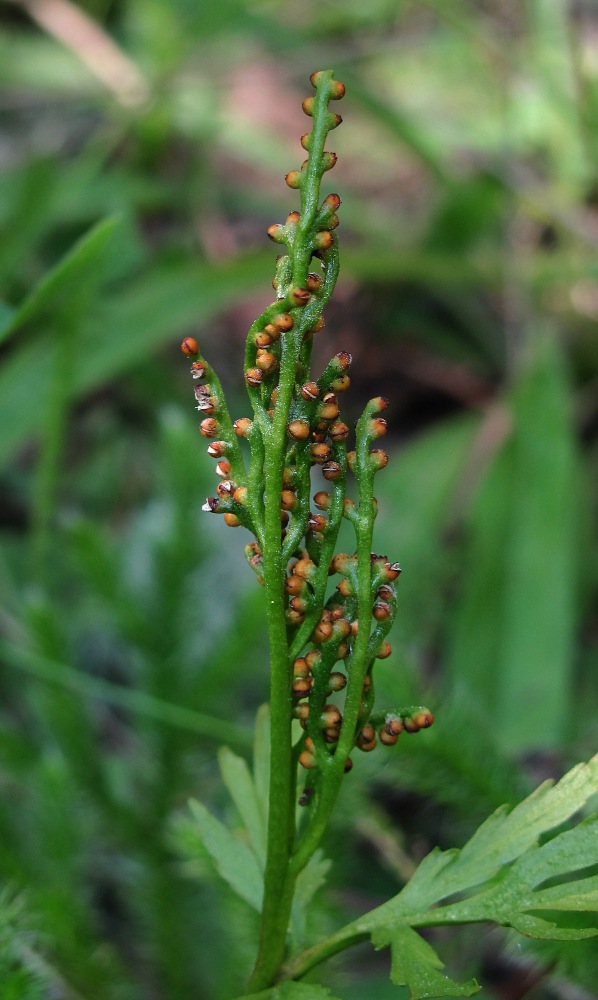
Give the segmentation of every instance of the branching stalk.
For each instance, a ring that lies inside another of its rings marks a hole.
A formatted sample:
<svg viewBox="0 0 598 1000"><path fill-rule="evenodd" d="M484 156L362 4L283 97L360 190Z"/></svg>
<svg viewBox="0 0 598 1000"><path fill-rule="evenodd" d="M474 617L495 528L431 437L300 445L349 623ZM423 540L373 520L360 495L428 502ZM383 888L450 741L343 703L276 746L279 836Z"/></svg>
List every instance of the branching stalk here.
<svg viewBox="0 0 598 1000"><path fill-rule="evenodd" d="M357 426L355 451L346 452L350 429L340 418L339 395L349 387L350 354L341 351L315 380L310 371L313 338L323 326L322 312L334 289L340 267L337 238L339 196L331 193L321 200L322 175L334 166L337 154L324 150L328 133L342 122L329 108L329 102L344 97L344 86L327 70L311 74L315 95L303 101L303 110L312 120L312 130L300 139L308 155L301 168L287 173L286 184L300 192L300 211L291 212L284 223L270 226L268 236L287 250L278 258L274 282L277 298L254 322L247 337L244 372L253 415L231 422L220 384L193 338L186 338L181 349L192 359L198 407L205 415L199 429L211 441L208 452L217 459L218 495L207 499L204 510L222 514L229 526L244 526L254 534L244 553L264 587L270 651L271 758L268 832L259 949L248 991L259 992L278 980L286 958L288 928L296 881L322 840L346 773L352 768L351 750L369 751L379 742L394 745L402 728L413 732L430 724L433 716L423 707L373 715L373 662L391 653L386 637L396 610L395 582L400 572L398 565L371 553L376 504L373 494L374 475L388 463L386 453L371 444L387 430L380 413L389 405L381 396L369 401ZM334 553L343 516L353 525L357 542L354 555ZM306 809L299 833L295 827L298 770L306 775L298 803ZM319 488L312 498L318 513L311 511L311 468L320 469L326 489ZM357 504L345 495L349 471L359 483ZM333 595L326 598L330 574L342 577ZM251 451L248 471L238 439L245 438ZM295 738L292 721L298 720L305 733ZM309 954L296 970L302 975L311 960ZM334 699L345 688L344 706Z"/></svg>

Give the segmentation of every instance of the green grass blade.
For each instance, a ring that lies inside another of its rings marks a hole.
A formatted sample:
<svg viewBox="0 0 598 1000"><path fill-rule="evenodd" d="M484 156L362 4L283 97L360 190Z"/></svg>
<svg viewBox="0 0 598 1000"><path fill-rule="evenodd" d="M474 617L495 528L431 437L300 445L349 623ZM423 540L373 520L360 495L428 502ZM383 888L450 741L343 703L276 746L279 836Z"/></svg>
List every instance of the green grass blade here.
<svg viewBox="0 0 598 1000"><path fill-rule="evenodd" d="M136 714L194 733L207 739L221 741L224 734L227 741L240 749L248 749L251 745L252 730L186 708L163 701L141 691L135 691L102 679L91 677L65 664L54 661L4 640L0 640L0 654L6 664L49 683L57 684L91 699L96 699L120 706Z"/></svg>
<svg viewBox="0 0 598 1000"><path fill-rule="evenodd" d="M90 277L96 281L96 267L98 258L103 254L114 233L119 221L115 216L99 222L88 231L34 289L21 306L14 311L7 322L0 329L0 341L5 340L24 326L51 312L53 316L64 312L69 313L73 295L78 294L82 283Z"/></svg>
<svg viewBox="0 0 598 1000"><path fill-rule="evenodd" d="M573 639L577 616L576 595L580 572L577 528L582 501L571 417L570 391L561 353L555 339L548 335L536 342L533 363L522 375L512 394L513 431L510 439L497 455L475 497L469 521L469 539L461 592L452 624L451 668L457 692L466 704L481 707L492 724L501 748L514 753L529 747L561 746L571 714L570 678L573 666Z"/></svg>

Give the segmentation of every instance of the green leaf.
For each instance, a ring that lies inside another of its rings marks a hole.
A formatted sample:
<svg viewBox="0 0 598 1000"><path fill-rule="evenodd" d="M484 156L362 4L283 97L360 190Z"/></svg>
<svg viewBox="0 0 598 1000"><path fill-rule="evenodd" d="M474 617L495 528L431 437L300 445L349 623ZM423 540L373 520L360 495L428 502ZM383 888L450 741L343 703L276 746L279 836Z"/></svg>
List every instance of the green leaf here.
<svg viewBox="0 0 598 1000"><path fill-rule="evenodd" d="M217 264L196 260L174 265L161 264L133 281L106 300L90 321L84 332L84 340L75 373L75 381L78 392L86 392L138 365L139 360L169 343L180 358L177 340L180 332L195 329L220 310L228 307L231 301L254 288L271 266L271 260L264 254L248 254Z"/></svg>
<svg viewBox="0 0 598 1000"><path fill-rule="evenodd" d="M52 226L58 189L57 182L62 172L69 172L65 162L59 163L55 157L42 157L21 161L16 169L3 170L0 185L1 224L3 239L0 248L0 275L3 283L18 274L27 274L26 262L33 249L42 246ZM0 318L0 332L3 325Z"/></svg>
<svg viewBox="0 0 598 1000"><path fill-rule="evenodd" d="M287 981L262 992L236 998L236 1000L338 1000L326 986Z"/></svg>
<svg viewBox="0 0 598 1000"><path fill-rule="evenodd" d="M218 872L234 891L251 906L259 912L261 911L263 891L263 879L256 859L252 849L234 836L223 823L216 818L198 801L192 800L189 805L203 844L210 856Z"/></svg>
<svg viewBox="0 0 598 1000"><path fill-rule="evenodd" d="M246 761L233 753L229 748L223 746L218 755L220 769L223 781L238 810L247 833L250 845L258 862L261 872L264 868L266 851L266 830L262 811L253 779Z"/></svg>
<svg viewBox="0 0 598 1000"><path fill-rule="evenodd" d="M473 996L480 988L474 979L462 985L444 975L441 971L444 965L432 947L418 934L409 927L398 927L391 930L380 929L372 935L372 942L375 948L379 949L390 946L392 955L391 978L396 985L409 987L411 1000L426 1000L430 998Z"/></svg>
<svg viewBox="0 0 598 1000"><path fill-rule="evenodd" d="M474 983L459 987L439 974L439 961L423 942L415 944L413 936L402 932L406 928L486 921L512 927L527 935L556 940L580 939L598 934L594 913L598 912L598 816L558 834L540 846L540 840L577 813L598 790L598 754L586 764L577 765L557 783L545 782L514 809L500 808L482 824L462 850L432 851L422 862L409 882L397 896L351 923L307 952L307 966L300 955L289 964L295 976L333 954L370 937L377 948L390 944L393 949L393 976L396 982L408 984L414 997L472 995ZM472 993L450 993L458 988Z"/></svg>
<svg viewBox="0 0 598 1000"><path fill-rule="evenodd" d="M579 507L579 480L576 463L571 391L562 352L555 337L548 335L537 343L533 366L521 383L514 397L515 434L510 537L505 540L506 582L503 599L504 627L501 639L497 711L497 728L502 745L511 753L532 746L561 745L569 718L574 629L577 615L576 589L576 530ZM550 573L539 569L548 551L550 555ZM534 605L530 615L530 599Z"/></svg>
<svg viewBox="0 0 598 1000"><path fill-rule="evenodd" d="M453 894L463 892L489 880L502 868L536 846L540 836L564 822L582 807L598 789L598 754L586 764L579 764L569 772L555 785L550 781L545 782L510 812L505 805L499 809L482 824L462 849L442 852L435 850L425 858L404 890L397 897L371 913L389 913L422 912L432 905ZM570 858L570 869L575 870L576 858L573 854ZM552 872L547 872L545 878L549 878Z"/></svg>
<svg viewBox="0 0 598 1000"><path fill-rule="evenodd" d="M569 910L577 910L594 911L598 910L598 875L582 880L574 881L557 885L544 890L538 890L533 899L534 909Z"/></svg>
<svg viewBox="0 0 598 1000"><path fill-rule="evenodd" d="M598 912L598 877L593 875L588 878L570 879L571 873L594 868L598 863L598 817L594 817L557 836L541 847L526 852L507 869L501 879L482 893L443 909L443 921L458 922L465 918L469 921L491 920L534 937L569 940L598 935L598 928L586 926L582 912ZM569 916L565 927L539 910L568 912ZM560 880L558 884L542 889L542 882Z"/></svg>
<svg viewBox="0 0 598 1000"><path fill-rule="evenodd" d="M480 428L479 421L468 417L446 420L407 444L387 468L388 476L377 485L380 510L377 522L390 550L397 553L410 586L402 590L403 633L410 648L429 643L429 636L437 631L443 620L442 589L450 585L450 574L455 570L446 554L446 534L451 532L455 514L463 506L458 487L463 478ZM391 672L379 680L389 698L399 683ZM435 581L434 589L430 587L430 579Z"/></svg>
<svg viewBox="0 0 598 1000"><path fill-rule="evenodd" d="M107 297L85 316L77 333L77 354L72 358L73 374L69 387L71 399L76 399L136 365L166 343L174 344L179 333L204 321L240 294L253 288L268 266L263 257L253 255L220 265L193 262L186 266L156 267L149 277L130 280L124 289ZM46 366L39 366L40 352L51 351L54 345L41 320L45 308L60 303L68 304L68 289L78 276L76 260L71 260L63 274L61 262L12 316L0 335L6 337L28 320L42 333L27 339L4 363L0 377L0 421L3 431L0 441L0 464L4 463L23 442L40 434L40 414L46 410L50 391L50 374ZM107 233L97 227L78 247L83 256L77 260L93 263L89 252ZM31 372L36 372L35 385L36 406L31 405ZM101 225L109 227L110 220Z"/></svg>
<svg viewBox="0 0 598 1000"><path fill-rule="evenodd" d="M467 574L463 575L462 591L454 616L451 665L455 686L462 701L484 711L502 748L510 754L532 747L561 745L567 731L571 708L571 677L574 631L579 610L577 596L581 549L578 540L581 508L584 502L572 417L572 394L563 354L551 333L536 338L531 365L523 371L508 400L513 425L510 438L497 455L474 499L468 525ZM549 553L550 572L542 568Z"/></svg>
<svg viewBox="0 0 598 1000"><path fill-rule="evenodd" d="M50 312L59 312L68 307L71 295L78 290L86 275L94 273L99 259L104 252L119 222L118 218L111 217L101 221L95 225L75 244L59 262L39 283L20 307L7 316L7 321L0 329L0 341L5 339L24 325Z"/></svg>

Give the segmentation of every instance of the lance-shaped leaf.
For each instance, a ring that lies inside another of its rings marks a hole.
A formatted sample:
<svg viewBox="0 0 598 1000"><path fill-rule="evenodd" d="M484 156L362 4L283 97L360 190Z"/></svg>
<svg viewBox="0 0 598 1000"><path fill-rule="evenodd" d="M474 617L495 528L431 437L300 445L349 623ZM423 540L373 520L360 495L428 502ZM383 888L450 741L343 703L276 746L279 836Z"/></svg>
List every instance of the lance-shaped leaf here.
<svg viewBox="0 0 598 1000"><path fill-rule="evenodd" d="M223 823L211 814L200 802L192 800L190 806L203 846L210 856L217 871L237 894L259 912L261 910L263 891L263 879L255 856L251 848L234 836Z"/></svg>
<svg viewBox="0 0 598 1000"><path fill-rule="evenodd" d="M248 840L258 862L259 868L263 872L266 850L266 831L263 816L252 775L245 760L235 754L227 747L223 747L219 752L219 763L223 781L237 808L244 826L247 832Z"/></svg>
<svg viewBox="0 0 598 1000"><path fill-rule="evenodd" d="M73 295L79 291L81 284L91 280L96 282L98 268L101 264L103 255L119 222L116 217L110 217L94 225L65 255L59 262L37 285L18 309L12 310L6 309L2 312L4 322L0 323L0 340L4 340L28 323L45 316L63 312L70 304Z"/></svg>
<svg viewBox="0 0 598 1000"><path fill-rule="evenodd" d="M256 749L254 765L255 778L253 777L245 760L226 747L221 748L218 757L223 781L238 811L247 836L247 842L257 861L260 873L263 873L266 850L266 831L267 799L262 799L267 793L267 773L261 774L262 758L265 752L269 761L269 747L263 731L256 736ZM304 936L307 915L312 898L325 881L331 862L324 858L321 851L317 851L298 876L291 919L291 927L294 938L300 942ZM259 729L270 728L267 706L262 707ZM213 824L214 818L208 813L209 820L203 817L202 824ZM261 796L257 789L259 781L264 786ZM230 884L238 890L231 880L225 875ZM235 849L238 841L233 837ZM209 849L204 838L204 846Z"/></svg>

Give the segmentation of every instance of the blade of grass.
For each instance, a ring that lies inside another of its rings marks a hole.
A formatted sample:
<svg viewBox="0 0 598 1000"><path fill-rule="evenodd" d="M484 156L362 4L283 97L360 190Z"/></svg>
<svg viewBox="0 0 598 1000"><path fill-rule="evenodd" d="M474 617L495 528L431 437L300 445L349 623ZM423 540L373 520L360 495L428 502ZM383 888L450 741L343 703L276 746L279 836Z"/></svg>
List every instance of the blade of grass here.
<svg viewBox="0 0 598 1000"><path fill-rule="evenodd" d="M100 221L81 237L57 264L38 284L22 304L7 317L7 321L0 329L0 341L7 339L27 324L46 316L67 311L70 305L72 296L77 293L86 275L93 273L97 260L109 243L119 223L118 218L112 217Z"/></svg>
<svg viewBox="0 0 598 1000"><path fill-rule="evenodd" d="M72 360L73 372L70 392L72 400L138 364L140 358L169 342L175 342L180 333L205 321L228 304L235 296L251 290L264 272L264 256L257 255L219 265L195 263L173 268L161 267L133 283L124 292L114 294L109 303L84 319L76 335L77 350ZM37 437L40 429L39 413L44 412L48 402L50 387L49 370L39 364L40 353L47 349L46 338L32 334L4 365L0 378L0 421L3 431L0 447L0 464L30 437ZM52 300L54 276L54 271L46 281L17 312L4 332L5 337L42 314L41 306ZM31 403L31 372L35 373L36 404Z"/></svg>
<svg viewBox="0 0 598 1000"><path fill-rule="evenodd" d="M533 363L522 375L512 394L513 435L494 460L475 497L468 525L469 541L465 557L461 596L452 625L453 639L450 661L455 684L464 702L483 707L504 750L516 752L533 747L561 746L570 717L573 633L576 619L577 560L576 526L582 501L571 425L569 389L561 352L555 339L547 334L536 342Z"/></svg>
<svg viewBox="0 0 598 1000"><path fill-rule="evenodd" d="M61 463L67 429L68 415L72 401L72 373L77 344L77 332L86 313L91 311L101 283L107 247L114 228L114 220L108 220L95 227L89 235L77 245L55 275L55 283L49 287L60 296L48 325L54 349L48 353L46 364L48 372L48 402L40 428L40 452L32 497L30 554L33 578L48 585L52 577L48 572L52 524L59 493ZM36 301L38 309L44 300L43 296Z"/></svg>
<svg viewBox="0 0 598 1000"><path fill-rule="evenodd" d="M252 744L252 731L248 728L163 701L141 691L133 690L103 679L91 677L72 667L42 656L5 640L0 640L0 653L6 664L44 681L64 687L91 699L96 699L124 708L133 713L151 718L168 725L191 732L208 739L226 743L245 752Z"/></svg>
<svg viewBox="0 0 598 1000"><path fill-rule="evenodd" d="M573 637L576 618L576 525L580 508L579 484L570 409L570 392L562 354L555 337L547 336L537 344L535 364L518 388L514 400L515 432L510 535L505 550L507 564L504 599L504 626L501 637L497 709L502 746L520 750L532 746L559 746L566 734L571 708L571 676L573 668Z"/></svg>

